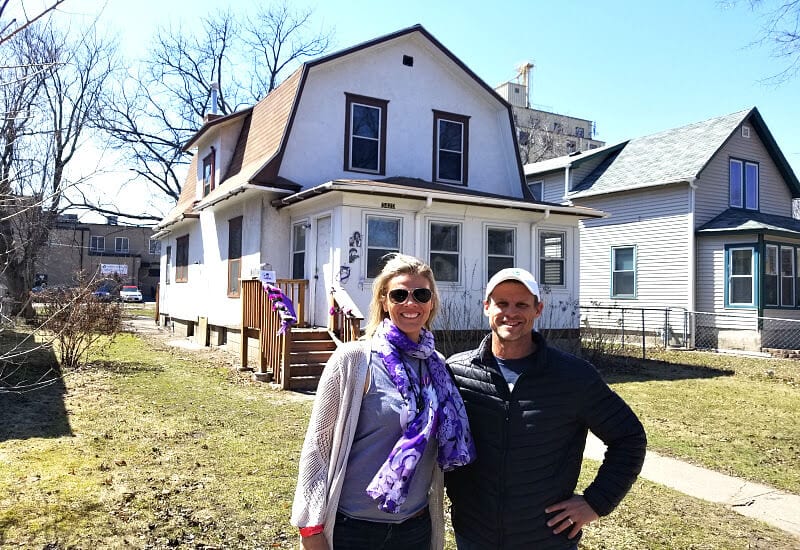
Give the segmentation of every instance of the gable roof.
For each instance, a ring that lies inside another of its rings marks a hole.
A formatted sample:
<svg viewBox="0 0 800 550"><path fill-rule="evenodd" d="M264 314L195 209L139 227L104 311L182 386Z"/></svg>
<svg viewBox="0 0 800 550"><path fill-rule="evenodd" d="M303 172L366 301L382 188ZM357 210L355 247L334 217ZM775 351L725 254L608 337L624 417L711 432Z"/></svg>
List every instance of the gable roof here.
<svg viewBox="0 0 800 550"><path fill-rule="evenodd" d="M603 155L608 155L622 149L629 141L624 141L619 143L608 145L584 151L579 151L563 156L544 160L537 162L524 165L524 172L526 176L532 176L541 175L549 172L562 170L568 167L574 167L582 163Z"/></svg>
<svg viewBox="0 0 800 550"><path fill-rule="evenodd" d="M778 234L796 237L800 234L800 221L789 217L767 214L756 211L729 208L697 229L697 233L765 233Z"/></svg>
<svg viewBox="0 0 800 550"><path fill-rule="evenodd" d="M757 109L753 108L745 110L630 140L617 151L612 147L608 158L573 188L568 198L575 198L690 181L695 179L743 122L748 121L756 131L795 198L800 196L800 183L774 139Z"/></svg>

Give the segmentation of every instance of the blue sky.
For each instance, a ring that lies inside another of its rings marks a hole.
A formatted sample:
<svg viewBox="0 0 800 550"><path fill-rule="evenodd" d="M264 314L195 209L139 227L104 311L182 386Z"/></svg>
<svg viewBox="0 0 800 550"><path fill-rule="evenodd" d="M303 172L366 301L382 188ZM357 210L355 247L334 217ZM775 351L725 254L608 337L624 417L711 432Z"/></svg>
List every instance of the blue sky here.
<svg viewBox="0 0 800 550"><path fill-rule="evenodd" d="M421 24L492 87L514 77L519 63L533 61L532 98L534 107L593 120L597 126L597 139L612 143L757 106L796 174L800 175L800 77L778 87L762 80L782 70L783 62L772 57L770 45L755 45L764 19L749 10L746 0L733 4L711 0L629 1L570 1L508 0L500 3L472 0L407 0L403 1L335 0L308 2L296 0L289 3L314 8L313 24L334 29L336 49L348 47L417 23ZM221 7L256 5L244 0L227 4L218 0L107 0L100 24L119 31L126 52L142 51L157 25L172 22L187 27ZM63 10L86 14L99 12L101 0L67 0Z"/></svg>

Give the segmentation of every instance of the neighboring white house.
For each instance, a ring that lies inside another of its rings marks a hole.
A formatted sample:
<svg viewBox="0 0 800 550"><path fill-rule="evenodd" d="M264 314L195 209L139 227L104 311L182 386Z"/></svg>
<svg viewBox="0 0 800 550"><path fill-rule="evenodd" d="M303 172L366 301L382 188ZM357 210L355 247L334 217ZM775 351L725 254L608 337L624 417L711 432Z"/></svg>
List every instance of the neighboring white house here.
<svg viewBox="0 0 800 550"><path fill-rule="evenodd" d="M710 347L748 349L785 346L776 324L759 322L758 317L800 319L800 221L792 219L792 199L800 197L800 184L757 109L753 108L583 153L524 166L528 181L543 181L543 199L566 204L577 204L603 210L609 217L581 222L581 305L599 304L639 308L676 308L679 313L671 317L672 331L681 333L686 319L690 319L689 336ZM714 315L681 315L680 311L701 312Z"/></svg>
<svg viewBox="0 0 800 550"><path fill-rule="evenodd" d="M417 256L432 264L445 306L439 327L472 328L486 327L480 304L487 279L499 268L515 265L530 269L540 277L553 302L577 302L579 274L578 221L603 216L595 209L535 202L529 192L518 155L510 106L421 26L417 25L304 64L263 100L246 110L224 117L211 116L185 147L195 155L177 206L157 225L162 242L161 318L189 331L202 319L233 343L240 321L239 278L250 278L266 267L276 271L277 277L309 280L307 320L311 325L326 326L329 313L329 293L333 287L342 288L366 315L373 281L385 254L397 251ZM553 326L577 328L577 319L561 308L562 316L548 320Z"/></svg>

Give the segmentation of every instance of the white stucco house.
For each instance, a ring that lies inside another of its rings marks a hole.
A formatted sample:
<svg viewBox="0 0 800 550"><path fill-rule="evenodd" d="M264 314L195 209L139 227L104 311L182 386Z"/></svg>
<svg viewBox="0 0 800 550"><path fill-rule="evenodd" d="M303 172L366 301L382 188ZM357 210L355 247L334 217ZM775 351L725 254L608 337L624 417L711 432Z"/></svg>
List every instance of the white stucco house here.
<svg viewBox="0 0 800 550"><path fill-rule="evenodd" d="M190 331L203 319L220 344L236 340L241 316L240 280L254 277L265 267L275 271L278 278L308 280L304 322L311 326L327 326L331 288L341 289L366 315L373 281L385 254L398 251L425 259L434 269L445 305L439 328L485 328L480 304L487 279L500 267L521 266L537 274L553 302L577 302L579 289L579 220L602 217L602 212L585 207L535 201L527 185L519 157L510 105L419 24L304 64L255 106L225 117L210 116L185 147L194 157L177 205L157 226L162 251L159 308L161 320ZM546 321L567 328L577 328L577 319L568 315Z"/></svg>
<svg viewBox="0 0 800 550"><path fill-rule="evenodd" d="M786 347L789 329L773 319L800 319L800 221L792 218L792 201L800 196L800 183L756 107L586 152L524 166L527 180L546 201L597 208L610 215L602 219L586 219L581 222L580 298L582 305L596 304L632 308L676 308L669 329L676 335L688 330L689 346L756 350L772 347ZM800 337L797 326L791 328Z"/></svg>

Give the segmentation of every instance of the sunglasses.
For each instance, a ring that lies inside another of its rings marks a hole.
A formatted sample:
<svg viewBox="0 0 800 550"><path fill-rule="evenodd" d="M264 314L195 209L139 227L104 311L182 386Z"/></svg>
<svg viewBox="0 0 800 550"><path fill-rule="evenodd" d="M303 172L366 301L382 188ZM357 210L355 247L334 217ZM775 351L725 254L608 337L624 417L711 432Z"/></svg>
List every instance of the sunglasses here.
<svg viewBox="0 0 800 550"><path fill-rule="evenodd" d="M409 294L411 294L416 302L422 304L428 303L432 297L432 291L427 288L417 288L410 291L407 289L398 288L392 290L387 293L389 300L396 304L400 304L405 303L408 298Z"/></svg>

